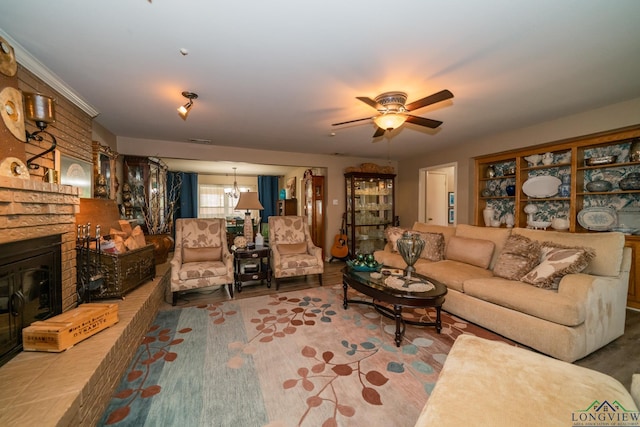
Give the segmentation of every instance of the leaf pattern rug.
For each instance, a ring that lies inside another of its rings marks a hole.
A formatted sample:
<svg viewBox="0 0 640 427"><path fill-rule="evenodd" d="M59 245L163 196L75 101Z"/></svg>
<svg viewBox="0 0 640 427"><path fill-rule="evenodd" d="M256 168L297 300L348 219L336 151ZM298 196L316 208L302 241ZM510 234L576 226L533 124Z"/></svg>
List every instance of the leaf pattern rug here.
<svg viewBox="0 0 640 427"><path fill-rule="evenodd" d="M413 426L432 390L447 354L456 337L464 333L509 342L504 338L443 312L443 330L439 335L434 328L407 325L402 346L394 345L395 323L368 305L352 304L343 310L343 289L340 285L282 293L160 312L143 340L100 421L99 426L232 426L236 427L335 426ZM429 320L435 316L434 309L413 309L404 314L407 318ZM368 299L350 289L350 299Z"/></svg>

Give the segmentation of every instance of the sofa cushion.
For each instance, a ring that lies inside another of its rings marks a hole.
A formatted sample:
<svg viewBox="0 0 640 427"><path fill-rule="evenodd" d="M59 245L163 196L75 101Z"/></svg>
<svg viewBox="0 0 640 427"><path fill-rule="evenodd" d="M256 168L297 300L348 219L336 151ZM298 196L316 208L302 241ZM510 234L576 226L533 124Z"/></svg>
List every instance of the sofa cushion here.
<svg viewBox="0 0 640 427"><path fill-rule="evenodd" d="M522 277L521 281L546 289L557 289L559 281L564 275L582 272L594 256L594 252L592 248L580 247L581 248L570 247L551 242L543 242L541 245L541 262L532 270Z"/></svg>
<svg viewBox="0 0 640 427"><path fill-rule="evenodd" d="M530 238L541 242L548 241L574 247L589 247L593 248L595 252L595 256L584 270L585 274L593 274L603 276L618 276L620 272L625 241L623 233L615 232L585 233L570 233L564 232L535 230L523 228L514 228L512 234L520 234Z"/></svg>
<svg viewBox="0 0 640 427"><path fill-rule="evenodd" d="M433 225L416 221L413 225L412 230L420 232L439 233L444 236L445 250L450 238L456 234L456 227L451 226Z"/></svg>
<svg viewBox="0 0 640 427"><path fill-rule="evenodd" d="M415 266L417 274L418 273L443 283L448 288L463 292L464 282L470 279L481 277L492 277L493 275L491 271L483 268L474 266L470 264L462 262L450 260L445 260L437 262L427 262L421 263L422 259L419 259Z"/></svg>
<svg viewBox="0 0 640 427"><path fill-rule="evenodd" d="M432 261L439 261L444 259L444 249L445 247L443 234L439 233L420 232L416 232L420 237L421 239L425 241L425 245L419 257Z"/></svg>
<svg viewBox="0 0 640 427"><path fill-rule="evenodd" d="M497 260L493 270L494 275L512 280L520 280L524 275L530 271L540 262L541 254L540 243L521 235L510 235L503 249Z"/></svg>
<svg viewBox="0 0 640 427"><path fill-rule="evenodd" d="M277 244L277 249L279 253L283 255L300 254L307 254L307 242L301 242L299 243L281 243Z"/></svg>
<svg viewBox="0 0 640 427"><path fill-rule="evenodd" d="M397 245L397 240L401 237L406 230L402 228L398 227L387 227L385 230L385 236L387 241L391 246L391 252L398 252Z"/></svg>
<svg viewBox="0 0 640 427"><path fill-rule="evenodd" d="M222 254L222 247L202 247L194 248L182 247L182 263L197 262L204 262L217 261L221 260Z"/></svg>
<svg viewBox="0 0 640 427"><path fill-rule="evenodd" d="M631 396L620 382L605 374L551 358L522 348L463 334L458 337L452 347L425 406L414 427L504 426L550 426L614 424L624 425L622 421L618 424L616 416L633 416L638 409ZM582 413L596 399L601 402L617 403L631 413L626 413L619 409L608 411L606 405L598 414L593 407ZM584 422L578 421L580 414L587 417L612 416L612 420L603 421L591 420Z"/></svg>
<svg viewBox="0 0 640 427"><path fill-rule="evenodd" d="M507 228L481 227L464 224L460 224L456 226L456 231L455 236L464 237L487 240L492 241L495 245L495 247L489 268L493 268L499 255L502 251L507 239L511 233L511 229Z"/></svg>
<svg viewBox="0 0 640 427"><path fill-rule="evenodd" d="M195 279L207 279L220 276L224 277L229 274L229 272L226 265L220 261L211 261L207 262L195 262L183 264L178 272L179 279L185 281Z"/></svg>
<svg viewBox="0 0 640 427"><path fill-rule="evenodd" d="M458 261L482 268L488 268L490 264L494 250L495 245L492 241L480 239L452 236L446 250L446 259Z"/></svg>
<svg viewBox="0 0 640 427"><path fill-rule="evenodd" d="M529 285L525 283L497 277L481 278L467 280L464 284L464 291L467 295L555 323L570 326L576 326L581 324L585 321L586 307L583 301L564 295Z"/></svg>

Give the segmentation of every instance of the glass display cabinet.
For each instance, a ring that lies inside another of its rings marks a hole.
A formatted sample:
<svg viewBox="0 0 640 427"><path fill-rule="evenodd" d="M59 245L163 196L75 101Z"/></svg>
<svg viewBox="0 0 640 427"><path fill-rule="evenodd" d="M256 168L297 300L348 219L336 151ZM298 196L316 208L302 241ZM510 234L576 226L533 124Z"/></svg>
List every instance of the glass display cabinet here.
<svg viewBox="0 0 640 427"><path fill-rule="evenodd" d="M125 208L125 214L128 219L135 219L137 224L144 226L149 226L148 222L152 224L162 224L165 220L164 216L166 212L166 181L167 167L158 159L147 157L124 156L124 175L125 183L123 187L123 204ZM145 222L145 215L148 215L147 220Z"/></svg>
<svg viewBox="0 0 640 427"><path fill-rule="evenodd" d="M346 215L346 232L351 255L372 253L376 250L382 250L386 244L384 231L387 226L395 225L395 174L386 174L355 172L345 173Z"/></svg>

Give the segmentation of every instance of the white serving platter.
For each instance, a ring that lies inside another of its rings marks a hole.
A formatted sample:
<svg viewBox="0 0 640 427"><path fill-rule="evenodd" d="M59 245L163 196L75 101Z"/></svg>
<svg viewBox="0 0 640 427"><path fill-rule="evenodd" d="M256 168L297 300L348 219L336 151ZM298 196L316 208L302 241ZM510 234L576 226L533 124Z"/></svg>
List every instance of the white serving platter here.
<svg viewBox="0 0 640 427"><path fill-rule="evenodd" d="M617 215L614 209L607 207L590 207L581 210L577 216L578 223L583 227L589 230L596 231L607 231L616 226L617 222Z"/></svg>
<svg viewBox="0 0 640 427"><path fill-rule="evenodd" d="M530 178L526 181L524 183L522 187L523 192L528 196L534 198L546 198L554 196L558 193L558 188L562 181L557 177L545 175L546 176L537 176Z"/></svg>

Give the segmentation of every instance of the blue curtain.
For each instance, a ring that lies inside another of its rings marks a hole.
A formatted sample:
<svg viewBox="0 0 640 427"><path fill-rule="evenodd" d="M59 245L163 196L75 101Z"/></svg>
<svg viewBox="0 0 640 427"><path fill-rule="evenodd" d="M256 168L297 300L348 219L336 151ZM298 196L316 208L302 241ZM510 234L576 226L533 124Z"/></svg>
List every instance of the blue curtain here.
<svg viewBox="0 0 640 427"><path fill-rule="evenodd" d="M265 209L260 211L261 223L268 223L268 216L277 216L278 184L278 176L258 176L258 195L260 202Z"/></svg>
<svg viewBox="0 0 640 427"><path fill-rule="evenodd" d="M173 186L173 183L177 180L181 180L180 194L177 200L177 207L173 218L196 218L198 211L198 202L197 198L198 190L198 177L196 173L174 172L168 172L167 185L170 190Z"/></svg>

